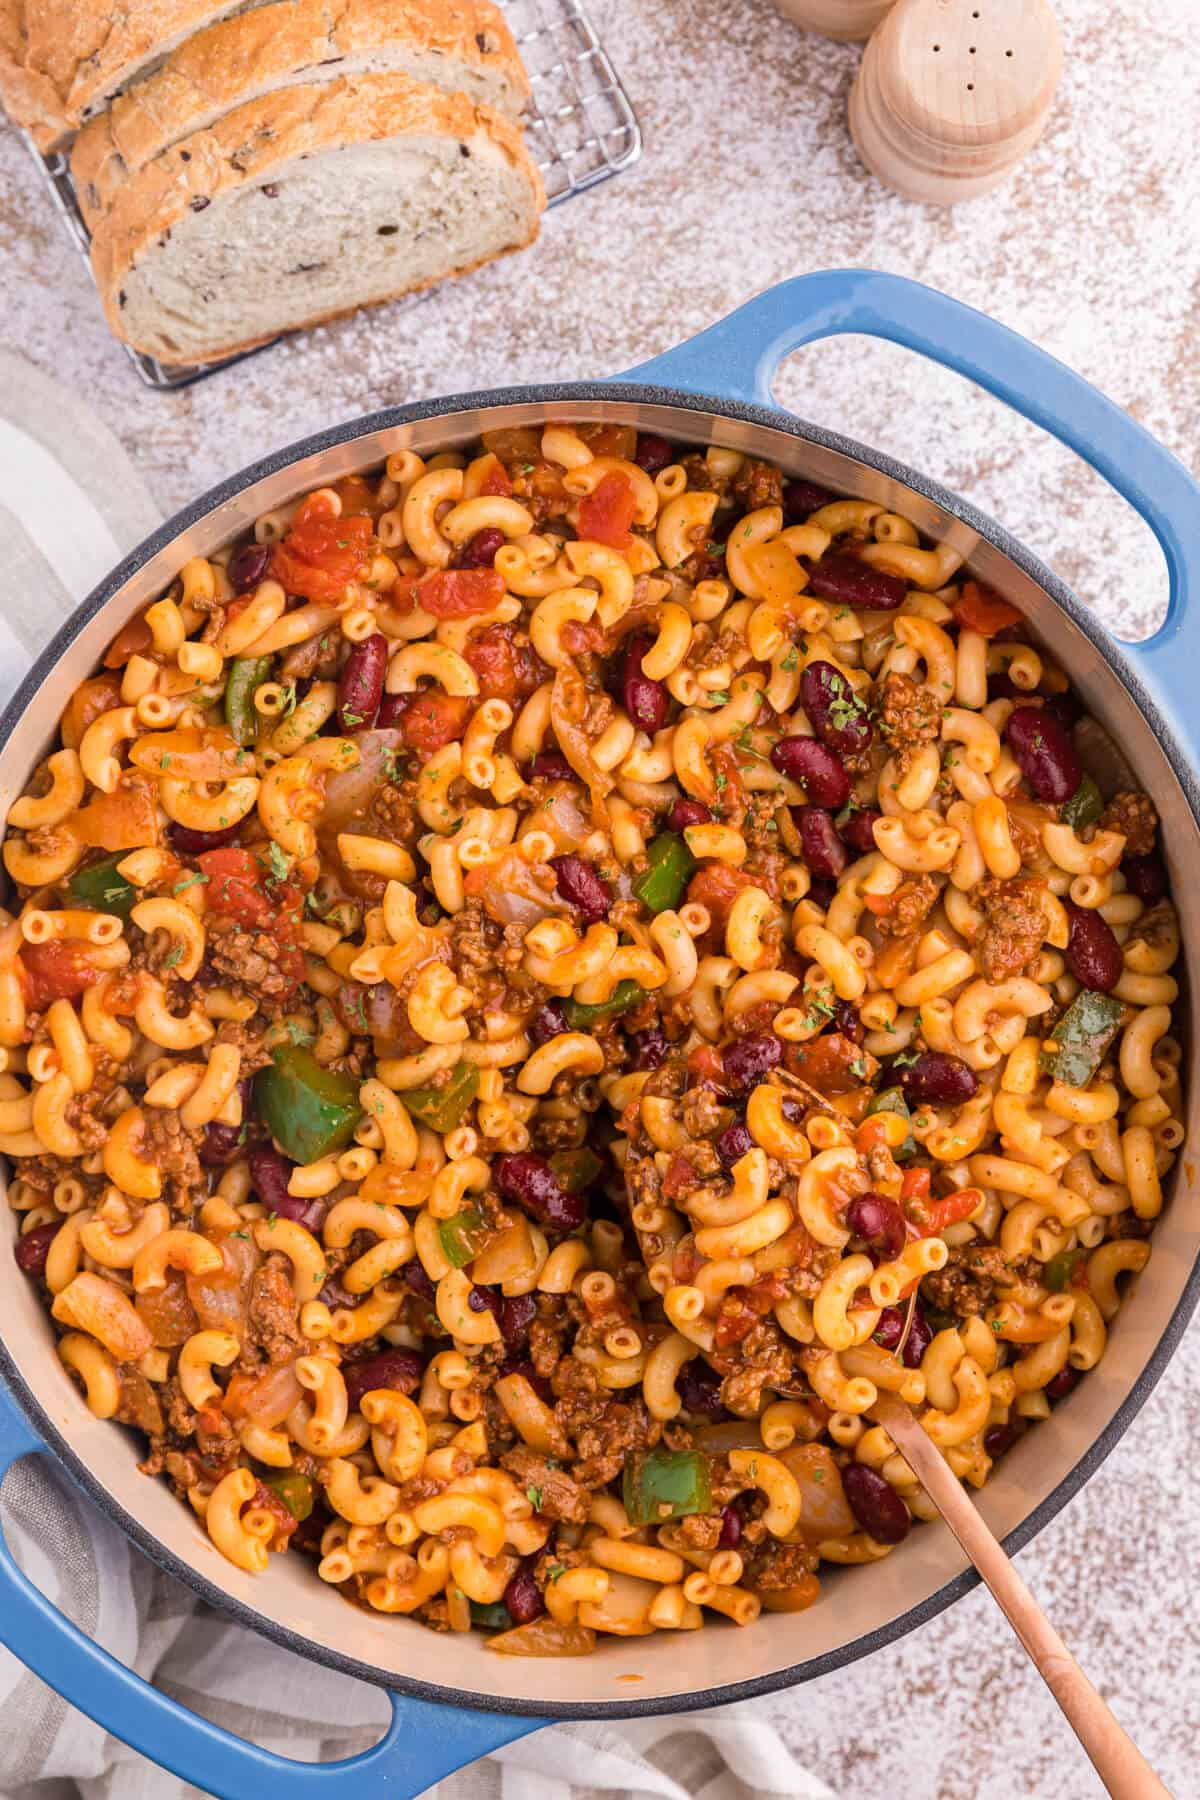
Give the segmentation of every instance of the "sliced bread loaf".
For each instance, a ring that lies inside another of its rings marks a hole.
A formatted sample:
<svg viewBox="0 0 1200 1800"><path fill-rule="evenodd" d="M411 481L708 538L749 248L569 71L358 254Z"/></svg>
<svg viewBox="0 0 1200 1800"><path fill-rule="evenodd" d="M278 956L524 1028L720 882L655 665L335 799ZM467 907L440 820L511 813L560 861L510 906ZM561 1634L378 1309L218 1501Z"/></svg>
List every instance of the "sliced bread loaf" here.
<svg viewBox="0 0 1200 1800"><path fill-rule="evenodd" d="M285 87L365 73L399 71L448 92L461 92L515 120L529 98L529 83L506 22L490 0L275 0L189 37L153 73L113 100L110 110L87 123L75 142L71 166L79 204L90 229L124 180L166 149L239 106Z"/></svg>
<svg viewBox="0 0 1200 1800"><path fill-rule="evenodd" d="M256 4L256 0L0 0L0 100L14 122L27 128L44 151L60 145L79 125L104 108L127 84L156 65L194 32Z"/></svg>
<svg viewBox="0 0 1200 1800"><path fill-rule="evenodd" d="M535 237L545 199L540 177L513 125L491 109L396 74L355 77L286 89L241 107L151 161L121 186L92 239L93 266L112 329L129 343L171 364L205 361L434 283L526 245Z"/></svg>

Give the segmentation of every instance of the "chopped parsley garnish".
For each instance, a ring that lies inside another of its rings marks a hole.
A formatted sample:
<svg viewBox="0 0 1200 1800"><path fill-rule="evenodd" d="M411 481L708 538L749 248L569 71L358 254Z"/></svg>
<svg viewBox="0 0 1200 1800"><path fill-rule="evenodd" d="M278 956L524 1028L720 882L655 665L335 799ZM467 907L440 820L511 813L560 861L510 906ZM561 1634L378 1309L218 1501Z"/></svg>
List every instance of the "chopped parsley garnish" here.
<svg viewBox="0 0 1200 1800"><path fill-rule="evenodd" d="M298 1021L290 1019L285 1022L285 1028L290 1042L297 1047L309 1047L315 1042L315 1034Z"/></svg>
<svg viewBox="0 0 1200 1800"><path fill-rule="evenodd" d="M285 853L277 842L272 841L269 848L268 860L271 877L278 881L286 880L291 870L291 858Z"/></svg>
<svg viewBox="0 0 1200 1800"><path fill-rule="evenodd" d="M184 953L184 946L176 943L164 958L164 967L173 968L182 960Z"/></svg>
<svg viewBox="0 0 1200 1800"><path fill-rule="evenodd" d="M295 710L298 703L297 685L293 680L283 685L281 703L278 717L284 719L290 716Z"/></svg>
<svg viewBox="0 0 1200 1800"><path fill-rule="evenodd" d="M858 705L839 696L832 701L829 710L829 717L836 729L843 729L859 721L861 710Z"/></svg>
<svg viewBox="0 0 1200 1800"><path fill-rule="evenodd" d="M710 691L709 698L721 705L728 703L730 696L728 692L723 690Z"/></svg>
<svg viewBox="0 0 1200 1800"><path fill-rule="evenodd" d="M543 1487L531 1485L525 1489L526 1497L536 1512L541 1510L544 1494Z"/></svg>
<svg viewBox="0 0 1200 1800"><path fill-rule="evenodd" d="M177 896L194 885L208 883L211 878L206 874L196 872L186 877L174 885L172 893Z"/></svg>
<svg viewBox="0 0 1200 1800"><path fill-rule="evenodd" d="M791 672L797 667L798 661L798 654L794 645L788 649L786 654L781 661L780 666L781 670L787 672Z"/></svg>

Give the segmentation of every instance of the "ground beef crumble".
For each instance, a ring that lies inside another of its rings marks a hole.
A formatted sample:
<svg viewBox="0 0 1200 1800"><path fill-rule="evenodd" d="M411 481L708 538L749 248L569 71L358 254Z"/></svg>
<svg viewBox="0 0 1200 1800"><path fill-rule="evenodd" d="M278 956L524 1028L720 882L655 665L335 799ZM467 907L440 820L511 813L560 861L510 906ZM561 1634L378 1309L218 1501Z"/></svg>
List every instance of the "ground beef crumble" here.
<svg viewBox="0 0 1200 1800"><path fill-rule="evenodd" d="M905 768L912 752L938 739L941 731L942 703L929 688L920 686L908 675L893 671L884 678L879 695L879 712L881 728L901 768Z"/></svg>
<svg viewBox="0 0 1200 1800"><path fill-rule="evenodd" d="M1155 806L1147 794L1136 792L1124 791L1116 794L1102 813L1097 823L1097 829L1121 833L1126 839L1124 856L1137 856L1148 855L1154 850L1159 820Z"/></svg>
<svg viewBox="0 0 1200 1800"><path fill-rule="evenodd" d="M989 877L978 885L970 897L983 917L983 924L971 946L986 980L995 984L1027 971L1040 952L1046 934L1047 922L1042 900L1044 890L1041 881L1022 877L1005 880Z"/></svg>

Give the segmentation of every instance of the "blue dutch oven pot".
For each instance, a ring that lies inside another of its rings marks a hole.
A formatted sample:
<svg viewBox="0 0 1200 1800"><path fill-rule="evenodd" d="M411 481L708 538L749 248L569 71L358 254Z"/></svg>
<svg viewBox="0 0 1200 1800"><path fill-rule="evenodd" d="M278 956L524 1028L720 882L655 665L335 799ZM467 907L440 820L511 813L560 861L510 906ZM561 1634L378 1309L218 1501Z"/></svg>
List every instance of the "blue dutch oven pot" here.
<svg viewBox="0 0 1200 1800"><path fill-rule="evenodd" d="M932 290L887 274L847 270L799 277L758 296L706 332L616 381L514 389L452 397L379 413L300 443L227 481L163 527L112 573L40 657L0 723L0 805L7 805L53 737L62 704L127 618L167 587L185 556L210 553L279 502L410 446L422 451L467 442L482 430L555 418L623 421L698 445L717 442L767 458L836 491L880 500L962 551L978 574L1014 599L1128 758L1162 814L1175 893L1200 886L1200 801L1194 772L1198 737L1200 494L1186 469L1128 416L1069 369L998 323ZM407 1800L453 1770L553 1719L608 1719L712 1706L797 1684L886 1645L966 1592L976 1579L940 1524L917 1531L883 1565L832 1572L819 1605L803 1615L765 1615L752 1627L603 1642L595 1657L531 1663L487 1654L478 1635L453 1639L348 1606L299 1559L282 1557L257 1581L222 1561L187 1508L137 1472L131 1439L91 1416L53 1354L50 1325L30 1284L10 1276L0 1330L0 1472L28 1453L53 1455L149 1556L241 1622L300 1653L389 1689L394 1717L382 1741L362 1756L317 1767L274 1756L211 1725L132 1675L61 1615L0 1550L0 1641L72 1703L149 1757L224 1800L280 1791L297 1800L381 1793ZM796 348L842 334L868 334L912 349L986 388L1090 462L1147 521L1168 562L1171 598L1166 622L1145 644L1118 644L1057 578L992 521L915 471L776 409L769 386L781 359ZM1144 1403L1182 1334L1200 1289L1196 1233L1185 1218L1190 1162L1183 1151L1148 1273L1117 1319L1106 1358L1043 1428L1024 1437L976 1500L1011 1552L1029 1541L1098 1466ZM1185 961L1190 970L1200 935L1184 917ZM1187 1091L1200 1095L1195 1067Z"/></svg>

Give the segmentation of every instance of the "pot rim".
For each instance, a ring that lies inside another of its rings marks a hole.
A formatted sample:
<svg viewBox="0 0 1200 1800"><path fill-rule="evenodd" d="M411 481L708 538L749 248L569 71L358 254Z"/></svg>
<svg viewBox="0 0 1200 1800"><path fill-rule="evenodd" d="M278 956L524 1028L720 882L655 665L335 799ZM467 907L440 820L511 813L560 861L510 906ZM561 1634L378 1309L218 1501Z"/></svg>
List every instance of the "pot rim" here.
<svg viewBox="0 0 1200 1800"><path fill-rule="evenodd" d="M0 758L32 698L74 639L139 569L193 525L252 485L302 460L379 432L454 413L553 403L592 403L644 405L756 425L839 454L907 487L976 533L1031 578L1100 652L1153 731L1187 803L1194 826L1200 826L1200 783L1179 746L1169 719L1140 676L1122 641L1110 634L1069 587L1000 524L951 490L898 460L773 406L619 380L532 384L456 394L377 411L312 434L242 468L179 511L127 555L78 606L33 664L0 716ZM981 1582L973 1566L961 1571L924 1600L881 1626L828 1652L762 1675L667 1696L590 1702L528 1701L446 1687L386 1671L331 1649L255 1610L184 1562L106 1490L38 1403L7 1347L0 1343L0 1371L34 1429L75 1480L151 1561L236 1622L301 1656L377 1687L452 1707L564 1722L682 1714L779 1692L848 1666L930 1621ZM1151 1396L1200 1301L1200 1251L1175 1308L1140 1374L1106 1426L1050 1494L1001 1542L1010 1557L1031 1541L1067 1504L1108 1457Z"/></svg>

